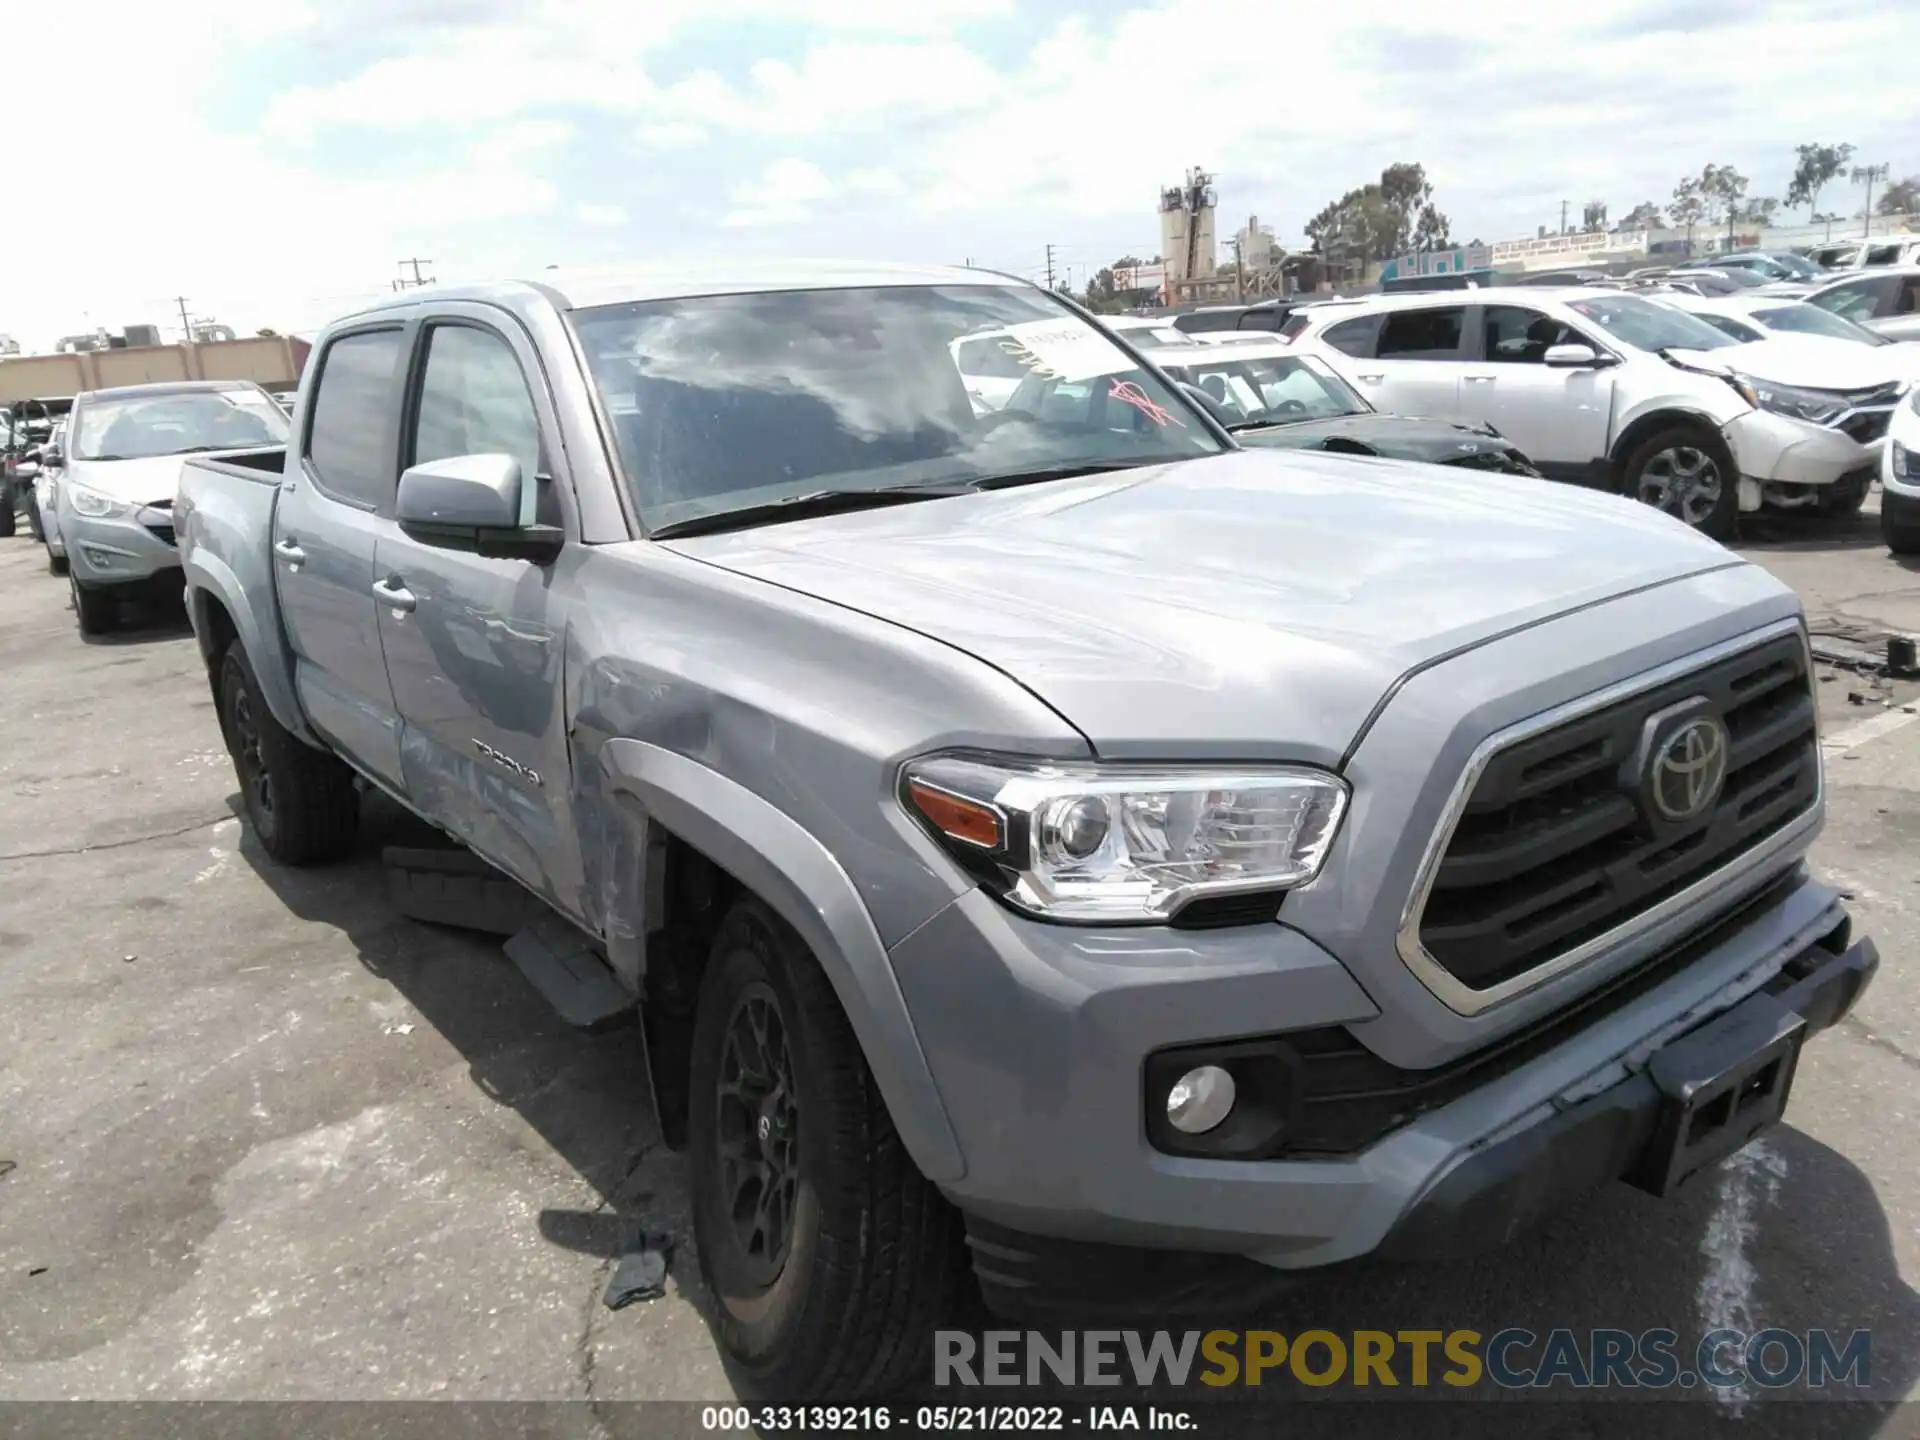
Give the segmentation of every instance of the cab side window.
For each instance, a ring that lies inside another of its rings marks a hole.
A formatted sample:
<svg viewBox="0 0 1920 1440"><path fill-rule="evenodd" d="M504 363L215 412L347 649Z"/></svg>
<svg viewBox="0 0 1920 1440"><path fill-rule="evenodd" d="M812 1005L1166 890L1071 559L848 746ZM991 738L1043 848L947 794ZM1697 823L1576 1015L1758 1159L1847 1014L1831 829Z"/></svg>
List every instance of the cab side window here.
<svg viewBox="0 0 1920 1440"><path fill-rule="evenodd" d="M391 500L397 483L389 418L404 352L402 330L389 329L344 335L332 341L322 355L303 457L319 489L333 498L373 511Z"/></svg>
<svg viewBox="0 0 1920 1440"><path fill-rule="evenodd" d="M415 424L405 463L410 466L441 459L480 454L507 454L519 461L523 486L539 485L535 517L540 523L559 524L558 504L551 481L545 478L538 412L514 352L504 339L493 332L467 325L441 324L429 328Z"/></svg>

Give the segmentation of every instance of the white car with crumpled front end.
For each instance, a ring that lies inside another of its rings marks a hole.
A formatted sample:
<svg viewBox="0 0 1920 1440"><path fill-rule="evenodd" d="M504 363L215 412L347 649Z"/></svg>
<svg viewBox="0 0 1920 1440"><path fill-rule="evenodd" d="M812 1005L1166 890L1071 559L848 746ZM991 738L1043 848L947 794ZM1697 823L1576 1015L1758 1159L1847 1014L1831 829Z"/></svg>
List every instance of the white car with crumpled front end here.
<svg viewBox="0 0 1920 1440"><path fill-rule="evenodd" d="M1920 554L1920 386L1910 390L1891 418L1880 473L1882 483L1881 524L1883 539L1892 553L1902 556Z"/></svg>
<svg viewBox="0 0 1920 1440"><path fill-rule="evenodd" d="M1738 512L1756 511L1765 503L1844 508L1854 486L1844 486L1823 503L1821 493L1878 462L1847 432L1807 417L1806 398L1785 381L1757 382L1742 366L1773 363L1764 343L1742 346L1701 320L1650 297L1591 288L1491 287L1479 290L1374 297L1351 305L1314 307L1294 340L1318 341L1361 392L1381 411L1492 424L1549 477L1615 490L1653 505L1718 539L1732 536Z"/></svg>
<svg viewBox="0 0 1920 1440"><path fill-rule="evenodd" d="M183 455L282 445L288 438L288 418L262 388L247 382L180 382L85 392L75 398L64 445L43 450L42 465L53 472L53 527L64 551L78 625L83 634L103 633L118 621L118 601L180 586L182 580L173 527L172 507Z"/></svg>

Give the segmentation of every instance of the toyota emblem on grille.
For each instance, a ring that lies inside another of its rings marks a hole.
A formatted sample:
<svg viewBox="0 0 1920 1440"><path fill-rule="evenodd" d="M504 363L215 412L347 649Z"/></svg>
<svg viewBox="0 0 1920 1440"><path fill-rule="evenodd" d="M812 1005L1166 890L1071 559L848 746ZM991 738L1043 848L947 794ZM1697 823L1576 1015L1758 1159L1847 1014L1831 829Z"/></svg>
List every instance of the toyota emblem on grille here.
<svg viewBox="0 0 1920 1440"><path fill-rule="evenodd" d="M1646 780L1648 798L1659 815L1670 822L1681 822L1697 818L1717 801L1725 778L1728 754L1728 736L1723 722L1709 714L1695 718L1678 729L1654 750Z"/></svg>

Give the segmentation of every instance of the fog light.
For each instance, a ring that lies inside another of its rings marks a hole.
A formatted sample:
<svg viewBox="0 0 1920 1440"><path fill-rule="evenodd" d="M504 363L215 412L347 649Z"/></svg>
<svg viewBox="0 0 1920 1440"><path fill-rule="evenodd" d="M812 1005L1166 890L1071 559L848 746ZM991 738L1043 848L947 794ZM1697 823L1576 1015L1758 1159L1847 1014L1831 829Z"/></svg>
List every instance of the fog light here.
<svg viewBox="0 0 1920 1440"><path fill-rule="evenodd" d="M1187 1072L1169 1089L1166 1106L1169 1122L1183 1133L1197 1135L1212 1130L1225 1120L1235 1101L1235 1084L1230 1074L1219 1066L1205 1065Z"/></svg>

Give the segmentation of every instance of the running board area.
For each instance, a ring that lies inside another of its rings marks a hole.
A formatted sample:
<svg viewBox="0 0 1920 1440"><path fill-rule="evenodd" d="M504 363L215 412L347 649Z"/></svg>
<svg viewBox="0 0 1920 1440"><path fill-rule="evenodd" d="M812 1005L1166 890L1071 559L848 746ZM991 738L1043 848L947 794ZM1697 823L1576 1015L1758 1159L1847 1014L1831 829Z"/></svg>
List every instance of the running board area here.
<svg viewBox="0 0 1920 1440"><path fill-rule="evenodd" d="M638 1002L622 985L588 938L562 918L548 911L506 941L506 955L567 1024L594 1032L635 1020Z"/></svg>

